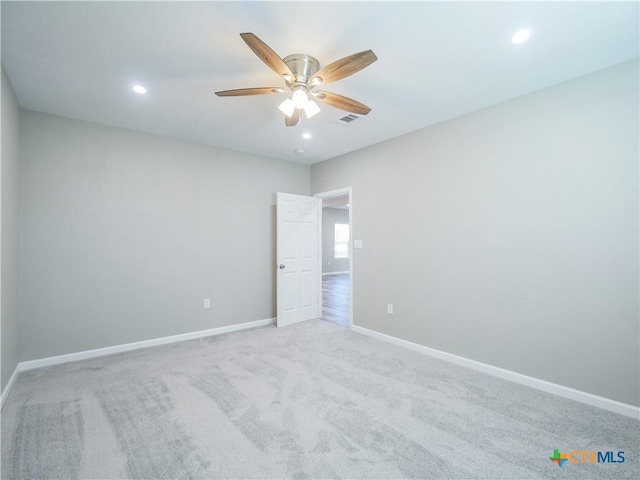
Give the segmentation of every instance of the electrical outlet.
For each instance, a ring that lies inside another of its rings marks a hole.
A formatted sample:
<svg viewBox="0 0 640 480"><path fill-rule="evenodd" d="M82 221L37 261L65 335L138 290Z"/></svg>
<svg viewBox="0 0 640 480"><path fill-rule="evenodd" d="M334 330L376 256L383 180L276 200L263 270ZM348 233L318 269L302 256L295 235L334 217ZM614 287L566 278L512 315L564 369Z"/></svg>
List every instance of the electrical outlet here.
<svg viewBox="0 0 640 480"><path fill-rule="evenodd" d="M387 313L391 315L393 315L393 304L389 303L387 305Z"/></svg>
<svg viewBox="0 0 640 480"><path fill-rule="evenodd" d="M203 302L203 308L207 309L211 307L210 299L206 298Z"/></svg>

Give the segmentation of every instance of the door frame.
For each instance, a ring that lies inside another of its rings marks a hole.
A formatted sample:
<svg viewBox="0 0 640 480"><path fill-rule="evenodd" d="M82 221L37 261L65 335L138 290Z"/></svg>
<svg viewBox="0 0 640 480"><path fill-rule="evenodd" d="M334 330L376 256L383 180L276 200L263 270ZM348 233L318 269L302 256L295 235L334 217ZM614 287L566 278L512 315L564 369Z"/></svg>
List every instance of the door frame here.
<svg viewBox="0 0 640 480"><path fill-rule="evenodd" d="M322 289L322 253L323 249L322 232L323 204L322 200L340 196L348 195L349 211L349 251L350 255L349 260L349 327L353 326L353 297L354 289L353 266L354 262L353 245L353 230L352 226L353 218L353 198L352 187L345 187L338 189L317 193L312 195L321 199L320 210L320 219L318 231L319 250L320 260L319 282L320 288L320 318L322 318L322 302L323 298Z"/></svg>

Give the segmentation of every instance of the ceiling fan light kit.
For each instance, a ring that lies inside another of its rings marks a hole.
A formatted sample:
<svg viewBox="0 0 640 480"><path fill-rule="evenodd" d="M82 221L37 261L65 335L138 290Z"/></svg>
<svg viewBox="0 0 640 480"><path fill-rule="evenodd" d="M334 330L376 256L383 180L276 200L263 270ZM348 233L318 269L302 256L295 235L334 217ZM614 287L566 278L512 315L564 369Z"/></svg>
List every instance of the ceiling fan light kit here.
<svg viewBox="0 0 640 480"><path fill-rule="evenodd" d="M284 80L287 88L277 87L266 87L237 89L215 92L219 96L240 96L290 92L292 96L283 101L279 106L279 110L285 114L285 126L296 126L300 120L300 112L304 110L306 118L310 118L320 112L320 108L309 96L335 108L362 115L368 114L371 110L366 105L344 96L324 91L314 91L316 87L342 79L358 72L377 60L376 55L370 50L354 54L332 63L321 69L318 60L306 54L293 54L282 59L267 45L252 33L239 34L254 53Z"/></svg>

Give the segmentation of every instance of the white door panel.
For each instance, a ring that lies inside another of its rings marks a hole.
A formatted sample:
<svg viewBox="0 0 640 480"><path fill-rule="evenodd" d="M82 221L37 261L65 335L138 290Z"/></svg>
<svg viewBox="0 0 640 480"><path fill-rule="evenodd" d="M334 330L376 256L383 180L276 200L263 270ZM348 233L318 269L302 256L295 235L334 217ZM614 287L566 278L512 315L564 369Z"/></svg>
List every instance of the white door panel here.
<svg viewBox="0 0 640 480"><path fill-rule="evenodd" d="M318 198L277 192L277 326L283 326L320 317L320 290L319 219L321 202Z"/></svg>

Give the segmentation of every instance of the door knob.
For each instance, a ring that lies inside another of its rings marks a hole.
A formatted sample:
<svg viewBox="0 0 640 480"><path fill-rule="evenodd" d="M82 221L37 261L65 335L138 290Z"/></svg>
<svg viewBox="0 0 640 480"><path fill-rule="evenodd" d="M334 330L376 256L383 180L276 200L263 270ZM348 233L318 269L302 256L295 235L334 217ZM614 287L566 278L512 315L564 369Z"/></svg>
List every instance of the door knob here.
<svg viewBox="0 0 640 480"><path fill-rule="evenodd" d="M280 264L279 267L279 269L284 269L285 267L285 265L284 264Z"/></svg>

